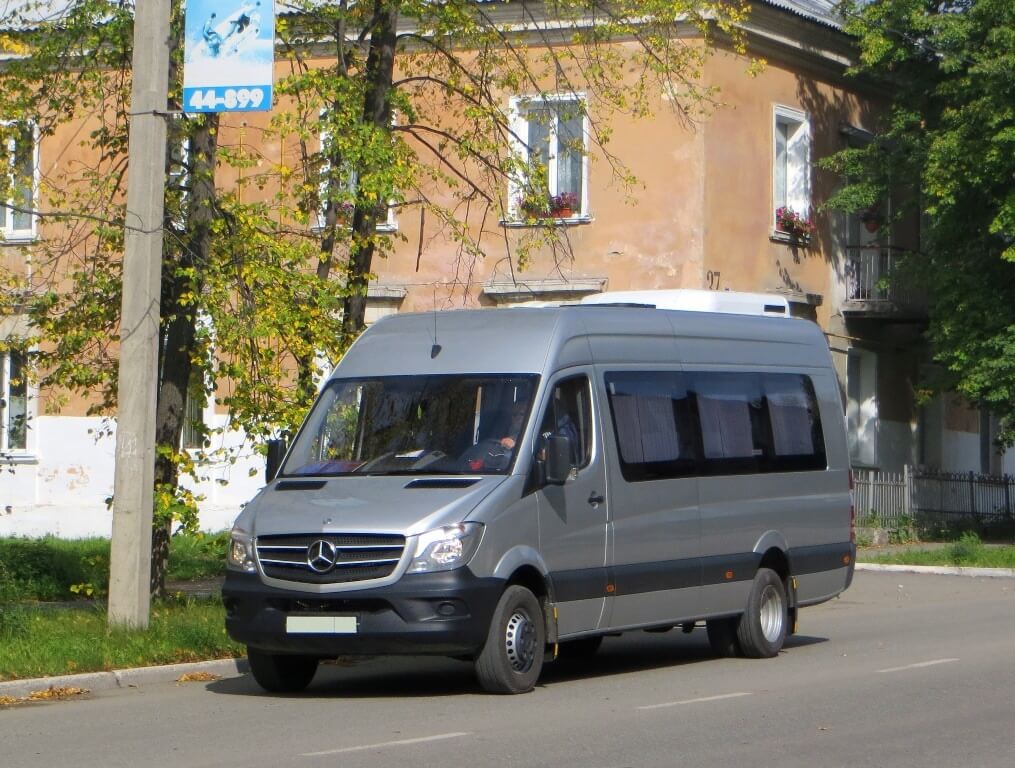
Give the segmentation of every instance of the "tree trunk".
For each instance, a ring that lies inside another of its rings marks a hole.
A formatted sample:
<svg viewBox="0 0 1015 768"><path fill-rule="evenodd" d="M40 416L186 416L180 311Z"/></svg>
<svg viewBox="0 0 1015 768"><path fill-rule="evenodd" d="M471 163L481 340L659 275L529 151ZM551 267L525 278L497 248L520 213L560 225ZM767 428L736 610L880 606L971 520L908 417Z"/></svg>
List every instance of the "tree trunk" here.
<svg viewBox="0 0 1015 768"><path fill-rule="evenodd" d="M392 115L391 97L396 49L399 2L395 0L374 0L374 11L366 69L367 88L364 97L364 124L371 125L376 129L390 134ZM365 315L368 280L375 247L376 226L381 212L386 206L386 202L371 206L358 197L352 227L352 238L346 272L346 281L349 292L343 303L343 339L346 345L350 344L365 326Z"/></svg>
<svg viewBox="0 0 1015 768"><path fill-rule="evenodd" d="M198 295L202 289L201 271L208 258L215 198L214 178L218 115L207 115L191 133L188 165L190 182L186 216L188 236L176 262L168 260L164 272L161 312L164 341L160 370L156 420L156 445L166 449L157 454L155 468L155 489L163 488L175 493L179 479L179 466L166 454L179 451L184 427L188 390L192 374L197 324L196 302L182 300L185 294ZM152 595L164 595L168 560L171 521L157 521L153 529L151 587Z"/></svg>

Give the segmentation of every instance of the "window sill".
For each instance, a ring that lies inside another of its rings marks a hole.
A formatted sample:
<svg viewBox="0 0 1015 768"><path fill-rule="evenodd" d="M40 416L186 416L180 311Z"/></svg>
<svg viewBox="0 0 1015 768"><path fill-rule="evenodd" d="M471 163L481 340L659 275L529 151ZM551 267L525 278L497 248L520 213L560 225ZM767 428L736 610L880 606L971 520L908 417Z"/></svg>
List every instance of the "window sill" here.
<svg viewBox="0 0 1015 768"><path fill-rule="evenodd" d="M811 235L797 236L783 231L772 229L769 234L769 241L796 246L808 246L811 241Z"/></svg>
<svg viewBox="0 0 1015 768"><path fill-rule="evenodd" d="M40 462L38 458L35 454L25 453L0 453L0 466L5 465L36 465Z"/></svg>
<svg viewBox="0 0 1015 768"><path fill-rule="evenodd" d="M21 232L20 234L0 235L0 246L11 246L30 245L36 243L39 239L37 234L31 233L27 234Z"/></svg>
<svg viewBox="0 0 1015 768"><path fill-rule="evenodd" d="M393 224L384 223L375 226L375 232L383 234L390 234L398 232L399 228L397 223ZM310 231L315 234L319 234L324 231L325 227L321 225L315 225L310 227ZM347 226L341 227L347 231L351 230L351 227Z"/></svg>
<svg viewBox="0 0 1015 768"><path fill-rule="evenodd" d="M537 219L501 219L499 222L500 226L507 228L526 228L549 227L567 227L591 224L595 219L590 215L579 215L566 218L555 218L549 217Z"/></svg>

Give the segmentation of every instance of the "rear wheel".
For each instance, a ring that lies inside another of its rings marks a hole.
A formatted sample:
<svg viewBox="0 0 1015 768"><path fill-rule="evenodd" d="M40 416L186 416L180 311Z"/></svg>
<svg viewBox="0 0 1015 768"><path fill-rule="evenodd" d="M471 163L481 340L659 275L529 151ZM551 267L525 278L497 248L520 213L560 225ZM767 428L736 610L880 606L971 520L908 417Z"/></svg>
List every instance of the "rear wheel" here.
<svg viewBox="0 0 1015 768"><path fill-rule="evenodd" d="M540 603L532 592L522 586L512 585L502 595L495 611L484 647L476 659L475 668L481 686L488 692L506 694L524 693L532 690L542 669L546 639L544 618Z"/></svg>
<svg viewBox="0 0 1015 768"><path fill-rule="evenodd" d="M788 626L788 604L785 586L778 574L771 569L761 568L756 574L749 598L746 613L741 617L737 630L737 638L744 655L751 658L769 658L778 654L786 638Z"/></svg>
<svg viewBox="0 0 1015 768"><path fill-rule="evenodd" d="M311 656L271 654L248 646L248 661L255 681L266 691L276 693L301 691L309 685L315 675L318 665L318 658Z"/></svg>

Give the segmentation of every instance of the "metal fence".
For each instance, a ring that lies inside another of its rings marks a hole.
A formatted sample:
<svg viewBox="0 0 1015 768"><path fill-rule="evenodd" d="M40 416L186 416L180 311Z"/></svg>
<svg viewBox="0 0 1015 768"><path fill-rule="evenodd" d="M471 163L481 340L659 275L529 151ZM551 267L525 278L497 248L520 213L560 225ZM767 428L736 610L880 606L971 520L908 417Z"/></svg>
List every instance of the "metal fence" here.
<svg viewBox="0 0 1015 768"><path fill-rule="evenodd" d="M904 517L911 523L930 525L989 527L995 525L1015 523L1015 476L993 476L974 473L947 473L913 469L907 466L901 474L866 470L854 470L854 502L859 520L873 516L883 525L890 527Z"/></svg>

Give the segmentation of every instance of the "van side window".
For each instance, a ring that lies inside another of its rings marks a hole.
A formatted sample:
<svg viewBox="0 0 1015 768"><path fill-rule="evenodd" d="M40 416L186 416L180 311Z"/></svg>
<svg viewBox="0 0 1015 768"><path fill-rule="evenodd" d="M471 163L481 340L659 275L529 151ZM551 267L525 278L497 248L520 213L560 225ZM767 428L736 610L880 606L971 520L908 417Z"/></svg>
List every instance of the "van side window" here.
<svg viewBox="0 0 1015 768"><path fill-rule="evenodd" d="M691 375L691 387L696 395L701 432L705 474L718 475L758 472L782 472L826 469L826 459L818 409L812 381L806 376L796 374L695 372Z"/></svg>
<svg viewBox="0 0 1015 768"><path fill-rule="evenodd" d="M764 383L772 434L773 447L773 471L787 471L817 469L825 469L827 465L822 428L813 384L809 377L784 374L764 374Z"/></svg>
<svg viewBox="0 0 1015 768"><path fill-rule="evenodd" d="M562 380L556 384L539 429L539 436L544 437L554 434L569 436L572 443L572 460L579 468L587 466L591 460L592 440L592 430L590 388L588 377L581 375Z"/></svg>
<svg viewBox="0 0 1015 768"><path fill-rule="evenodd" d="M765 404L759 375L734 373L706 373L693 375L693 388L696 394L706 468L721 470L721 474L759 471L766 456L770 454L770 442L764 416Z"/></svg>
<svg viewBox="0 0 1015 768"><path fill-rule="evenodd" d="M823 470L827 466L822 429L813 385L809 377L797 374L736 372L623 371L606 373L605 379L623 478L629 482L690 476L695 474L716 475Z"/></svg>
<svg viewBox="0 0 1015 768"><path fill-rule="evenodd" d="M611 372L605 378L613 423L617 440L622 474L627 481L635 481L686 476L694 474L696 465L695 430L689 391L677 372Z"/></svg>

